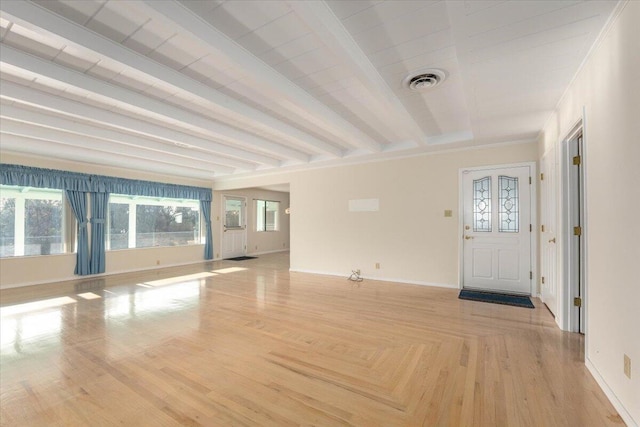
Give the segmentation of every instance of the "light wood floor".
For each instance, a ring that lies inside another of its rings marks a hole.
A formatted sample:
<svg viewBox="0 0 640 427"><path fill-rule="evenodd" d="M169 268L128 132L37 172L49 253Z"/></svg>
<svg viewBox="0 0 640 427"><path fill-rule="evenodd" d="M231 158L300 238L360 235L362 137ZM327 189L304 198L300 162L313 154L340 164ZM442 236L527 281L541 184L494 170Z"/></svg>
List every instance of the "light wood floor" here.
<svg viewBox="0 0 640 427"><path fill-rule="evenodd" d="M371 281L354 284L342 278L288 272L288 253L262 256L255 260L239 262L229 261L6 291L2 291L1 418L2 426L152 426L299 425L420 426L591 426L624 425L583 364L583 337L559 331L548 311L536 300L536 310L459 300L456 290ZM213 276L192 275L214 271Z"/></svg>

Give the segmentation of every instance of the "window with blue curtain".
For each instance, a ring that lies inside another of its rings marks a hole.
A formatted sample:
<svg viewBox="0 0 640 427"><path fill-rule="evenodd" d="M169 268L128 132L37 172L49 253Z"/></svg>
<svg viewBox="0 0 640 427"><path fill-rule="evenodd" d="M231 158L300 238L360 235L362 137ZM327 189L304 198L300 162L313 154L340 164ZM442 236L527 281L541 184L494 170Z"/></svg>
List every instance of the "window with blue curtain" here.
<svg viewBox="0 0 640 427"><path fill-rule="evenodd" d="M197 244L201 243L200 201L191 199L156 198L149 197L115 194L109 196L107 237L106 235L107 250L161 246L177 246Z"/></svg>
<svg viewBox="0 0 640 427"><path fill-rule="evenodd" d="M205 259L213 259L213 253L210 212L211 208L212 191L208 188L196 187L96 175L16 165L0 164L0 185L17 186L32 188L64 190L77 222L78 249L75 273L79 275L105 273L106 224L110 193L119 194L163 198L199 200L202 213L202 221L205 231ZM11 200L7 200L7 212L11 213L11 206ZM91 218L87 217L87 202L91 208ZM89 240L91 244L91 252L89 252ZM90 222L91 228L86 227Z"/></svg>

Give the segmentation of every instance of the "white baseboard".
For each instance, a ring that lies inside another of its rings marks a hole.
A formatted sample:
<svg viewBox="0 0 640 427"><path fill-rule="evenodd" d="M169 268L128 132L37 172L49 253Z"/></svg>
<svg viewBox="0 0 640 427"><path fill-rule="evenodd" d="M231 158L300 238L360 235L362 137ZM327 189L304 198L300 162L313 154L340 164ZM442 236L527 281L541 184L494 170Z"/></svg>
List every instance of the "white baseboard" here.
<svg viewBox="0 0 640 427"><path fill-rule="evenodd" d="M597 383L603 391L620 416L628 427L638 427L638 425L626 409L606 382L590 359L586 358L585 361L585 365Z"/></svg>
<svg viewBox="0 0 640 427"><path fill-rule="evenodd" d="M84 278L90 279L91 278L104 276L105 274L100 275L84 276L76 276L76 275L48 280L44 280L28 282L13 283L5 285L1 285L0 288L1 290L17 288L39 285L61 282L77 280Z"/></svg>
<svg viewBox="0 0 640 427"><path fill-rule="evenodd" d="M244 255L248 256L263 255L268 254L285 252L289 252L291 250L288 248L284 249L280 249L267 251L253 252L248 252ZM222 261L225 259L221 257L217 257L219 258L214 258L213 261Z"/></svg>
<svg viewBox="0 0 640 427"><path fill-rule="evenodd" d="M421 281L416 281L403 279L385 278L366 276L360 276L364 279L388 282L395 282L405 284L417 285L426 286L446 288L455 289L459 289L459 285L448 284L444 284ZM338 273L334 272L318 271L314 270L296 269L290 268L290 272L296 272L313 274L335 276L348 278L350 274L346 274L343 272Z"/></svg>
<svg viewBox="0 0 640 427"><path fill-rule="evenodd" d="M249 256L260 255L276 253L287 252L290 250L287 248L283 249L279 249L266 251L254 252L248 252L247 255Z"/></svg>

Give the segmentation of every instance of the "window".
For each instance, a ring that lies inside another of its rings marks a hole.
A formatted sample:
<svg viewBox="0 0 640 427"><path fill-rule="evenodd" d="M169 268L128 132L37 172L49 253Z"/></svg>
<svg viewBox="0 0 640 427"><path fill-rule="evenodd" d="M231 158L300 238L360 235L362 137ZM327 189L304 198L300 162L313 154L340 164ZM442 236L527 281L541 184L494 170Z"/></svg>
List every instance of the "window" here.
<svg viewBox="0 0 640 427"><path fill-rule="evenodd" d="M147 197L111 194L109 204L107 249L112 250L118 249L197 244L201 242L199 200L162 199Z"/></svg>
<svg viewBox="0 0 640 427"><path fill-rule="evenodd" d="M244 199L237 199L230 197L225 197L225 223L224 221L225 228L241 228L245 225L243 215L243 203L245 203Z"/></svg>
<svg viewBox="0 0 640 427"><path fill-rule="evenodd" d="M64 229L65 203L63 203L63 190L0 185L0 257L57 254L65 252Z"/></svg>
<svg viewBox="0 0 640 427"><path fill-rule="evenodd" d="M125 249L129 247L129 204L121 203L110 203L108 220L109 224L108 231L108 240L107 247L112 250L119 249Z"/></svg>
<svg viewBox="0 0 640 427"><path fill-rule="evenodd" d="M279 231L279 208L280 202L276 201L256 200L256 231Z"/></svg>

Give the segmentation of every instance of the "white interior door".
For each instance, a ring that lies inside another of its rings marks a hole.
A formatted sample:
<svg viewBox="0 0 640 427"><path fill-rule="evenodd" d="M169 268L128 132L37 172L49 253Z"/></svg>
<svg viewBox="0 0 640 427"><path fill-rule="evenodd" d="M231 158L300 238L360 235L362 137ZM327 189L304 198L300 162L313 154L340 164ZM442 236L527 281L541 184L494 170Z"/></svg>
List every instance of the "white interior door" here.
<svg viewBox="0 0 640 427"><path fill-rule="evenodd" d="M556 169L557 165L556 158L557 156L554 148L543 156L541 164L542 173L541 188L541 225L542 229L541 236L542 257L541 262L541 299L553 314L557 316L558 303L557 274L557 242L558 238L557 233Z"/></svg>
<svg viewBox="0 0 640 427"><path fill-rule="evenodd" d="M246 198L243 197L229 196L224 195L223 198L223 210L222 214L223 218L222 256L222 258L231 258L246 255Z"/></svg>
<svg viewBox="0 0 640 427"><path fill-rule="evenodd" d="M525 294L531 294L531 213L530 166L515 166L463 171L463 287L491 291Z"/></svg>

